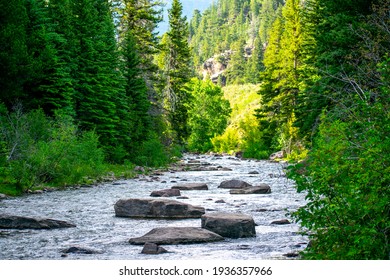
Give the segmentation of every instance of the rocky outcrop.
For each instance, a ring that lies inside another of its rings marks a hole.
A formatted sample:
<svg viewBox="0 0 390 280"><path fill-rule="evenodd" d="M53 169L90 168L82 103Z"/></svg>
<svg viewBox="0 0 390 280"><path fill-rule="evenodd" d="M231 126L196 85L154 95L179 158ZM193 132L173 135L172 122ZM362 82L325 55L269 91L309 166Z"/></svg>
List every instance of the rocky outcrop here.
<svg viewBox="0 0 390 280"><path fill-rule="evenodd" d="M210 77L211 81L214 83L218 83L219 80L224 86L226 82L226 77L223 72L227 69L231 56L233 52L232 50L227 50L224 52L213 56L213 57L206 60L203 65L203 78Z"/></svg>
<svg viewBox="0 0 390 280"><path fill-rule="evenodd" d="M145 243L143 248L141 252L143 254L147 254L154 255L158 254L167 253L168 251L164 248L154 243Z"/></svg>
<svg viewBox="0 0 390 280"><path fill-rule="evenodd" d="M240 180L227 180L227 181L220 182L222 183L218 186L218 188L229 189L239 189L251 187L252 185L244 181Z"/></svg>
<svg viewBox="0 0 390 280"><path fill-rule="evenodd" d="M162 199L121 199L114 204L115 214L118 217L141 218L173 219L195 218L199 218L205 213L205 209L203 207L195 206L174 200Z"/></svg>
<svg viewBox="0 0 390 280"><path fill-rule="evenodd" d="M224 239L223 237L213 232L209 231L205 229L193 227L169 227L165 228L156 228L145 234L144 236L130 239L128 243L135 245L143 245L146 243L154 243L159 245L176 244L187 244L198 243L213 242L220 241Z"/></svg>
<svg viewBox="0 0 390 280"><path fill-rule="evenodd" d="M201 227L216 233L224 237L233 238L253 237L256 236L254 219L251 216L239 213L210 213L202 216L201 221Z"/></svg>
<svg viewBox="0 0 390 280"><path fill-rule="evenodd" d="M153 191L150 196L155 197L177 197L181 196L181 193L179 189L165 189L161 190Z"/></svg>
<svg viewBox="0 0 390 280"><path fill-rule="evenodd" d="M172 189L183 190L183 191L190 190L208 190L208 188L207 184L203 183L186 183L184 184L178 184L172 187Z"/></svg>
<svg viewBox="0 0 390 280"><path fill-rule="evenodd" d="M240 189L234 189L230 190L230 194L266 194L271 193L271 189L269 185L265 184L260 184L262 185L248 187Z"/></svg>
<svg viewBox="0 0 390 280"><path fill-rule="evenodd" d="M65 221L45 218L36 218L19 216L7 215L0 215L0 228L5 229L51 229L64 228L77 227L73 224Z"/></svg>

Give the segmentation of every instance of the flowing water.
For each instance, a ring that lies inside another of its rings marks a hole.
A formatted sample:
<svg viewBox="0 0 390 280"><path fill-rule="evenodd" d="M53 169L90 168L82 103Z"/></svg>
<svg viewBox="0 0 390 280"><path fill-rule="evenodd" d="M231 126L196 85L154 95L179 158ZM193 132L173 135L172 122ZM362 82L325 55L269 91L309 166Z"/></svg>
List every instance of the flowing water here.
<svg viewBox="0 0 390 280"><path fill-rule="evenodd" d="M51 192L8 199L0 200L0 213L7 214L58 219L74 223L77 227L73 228L46 230L0 230L0 260L13 259L55 259L130 260L165 259L197 260L214 259L283 259L285 254L302 250L307 244L307 239L299 234L299 226L293 223L285 225L272 225L272 221L286 219L286 214L304 204L304 195L296 192L293 182L284 176L285 164L266 161L242 160L230 156L194 155L185 155L182 161L187 163L196 160L203 166L212 167L223 167L232 170L194 171L169 171L156 175L104 184L92 187ZM226 239L220 242L185 245L164 245L170 254L152 255L140 254L142 247L128 244L129 238L142 236L155 227L182 226L200 227L201 223L200 219L166 220L115 218L114 203L121 198L149 198L152 191L169 188L178 183L208 183L209 191L181 191L188 199L180 201L205 207L206 211L237 212L251 215L256 223L256 238ZM240 179L252 184L266 183L271 186L272 194L231 195L227 189L218 189L219 185L223 180ZM64 255L61 251L73 246L91 248L100 252L99 254L70 254ZM249 174L256 170L259 174ZM215 203L221 199L225 203Z"/></svg>

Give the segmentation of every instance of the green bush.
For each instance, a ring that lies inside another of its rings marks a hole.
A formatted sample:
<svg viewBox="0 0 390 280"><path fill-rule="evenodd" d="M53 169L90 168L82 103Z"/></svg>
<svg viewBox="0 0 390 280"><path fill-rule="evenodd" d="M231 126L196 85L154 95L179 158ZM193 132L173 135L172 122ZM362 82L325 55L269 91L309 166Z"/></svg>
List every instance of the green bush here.
<svg viewBox="0 0 390 280"><path fill-rule="evenodd" d="M390 128L389 111L378 103L374 105L364 104L359 105L357 111L351 114L352 118L343 121L325 118L322 123L314 147L309 153L307 160L294 166L290 171L289 176L296 181L298 190L306 193L307 205L301 208L293 214L310 236L311 244L303 255L307 259L389 259L390 249L389 245L390 231L390 141L389 134Z"/></svg>
<svg viewBox="0 0 390 280"><path fill-rule="evenodd" d="M103 169L104 157L103 152L99 147L99 143L97 135L93 132L88 132L80 133L75 125L72 124L71 119L65 116L58 116L54 119L47 118L42 110L38 110L23 114L20 108L7 115L3 114L0 118L0 125L2 132L3 153L6 153L6 161L2 160L2 176L9 184L13 184L19 192L35 187L41 184L68 185L75 184L81 181L85 176L97 176Z"/></svg>

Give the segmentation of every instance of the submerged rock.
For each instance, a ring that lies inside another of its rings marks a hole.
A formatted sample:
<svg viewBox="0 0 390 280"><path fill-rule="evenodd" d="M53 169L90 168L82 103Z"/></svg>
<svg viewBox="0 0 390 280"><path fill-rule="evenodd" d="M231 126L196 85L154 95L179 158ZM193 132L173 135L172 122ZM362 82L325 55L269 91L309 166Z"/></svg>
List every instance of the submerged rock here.
<svg viewBox="0 0 390 280"><path fill-rule="evenodd" d="M7 215L0 215L0 228L5 229L49 229L64 228L77 227L73 224L65 221L45 218L36 218L19 216Z"/></svg>
<svg viewBox="0 0 390 280"><path fill-rule="evenodd" d="M199 218L205 213L205 209L199 206L195 206L174 200L162 199L121 199L114 204L115 214L118 217L141 218L179 219L188 218Z"/></svg>
<svg viewBox="0 0 390 280"><path fill-rule="evenodd" d="M146 243L154 243L159 245L164 244L166 245L171 244L189 244L198 243L213 242L220 241L224 239L223 237L215 233L208 230L202 228L190 227L169 227L165 228L156 228L145 234L144 236L136 238L131 238L129 241L130 244L137 245L143 245Z"/></svg>
<svg viewBox="0 0 390 280"><path fill-rule="evenodd" d="M220 212L218 213L209 213L202 216L201 221L201 227L216 233L224 237L233 238L253 237L256 236L255 225L253 218L251 216L239 213L224 213Z"/></svg>
<svg viewBox="0 0 390 280"><path fill-rule="evenodd" d="M65 249L61 250L62 253L67 254L71 253L76 254L100 254L103 252L94 249L83 247L76 246L72 246L72 247Z"/></svg>

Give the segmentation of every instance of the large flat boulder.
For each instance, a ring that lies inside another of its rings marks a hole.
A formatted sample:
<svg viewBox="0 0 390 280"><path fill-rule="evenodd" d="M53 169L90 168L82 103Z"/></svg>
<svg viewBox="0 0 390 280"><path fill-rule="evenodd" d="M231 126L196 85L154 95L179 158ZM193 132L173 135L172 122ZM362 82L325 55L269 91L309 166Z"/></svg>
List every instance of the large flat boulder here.
<svg viewBox="0 0 390 280"><path fill-rule="evenodd" d="M183 184L178 184L172 187L172 189L176 189L185 191L188 190L208 190L208 188L207 184L203 183L185 183Z"/></svg>
<svg viewBox="0 0 390 280"><path fill-rule="evenodd" d="M180 202L175 200L163 199L121 199L114 204L115 214L118 217L141 218L173 219L195 218L199 218L205 213L205 209L203 207L190 205L190 204Z"/></svg>
<svg viewBox="0 0 390 280"><path fill-rule="evenodd" d="M235 180L236 179L232 180L228 180L221 182L218 188L229 189L240 189L245 188L253 186L252 185L244 181L240 180Z"/></svg>
<svg viewBox="0 0 390 280"><path fill-rule="evenodd" d="M36 218L19 216L9 215L0 215L0 228L5 229L51 229L64 228L77 227L73 224L65 221L45 218Z"/></svg>
<svg viewBox="0 0 390 280"><path fill-rule="evenodd" d="M217 234L206 229L193 227L168 227L166 228L156 228L145 234L144 236L130 239L128 243L135 245L143 245L146 243L154 243L160 245L183 244L201 243L221 241L225 238Z"/></svg>
<svg viewBox="0 0 390 280"><path fill-rule="evenodd" d="M256 237L255 225L254 221L252 217L248 215L239 213L230 213L218 212L216 213L210 213L206 214L201 217L201 227L216 233L224 237L231 238Z"/></svg>
<svg viewBox="0 0 390 280"><path fill-rule="evenodd" d="M271 193L271 189L269 185L265 184L260 184L262 185L248 187L240 189L232 189L230 190L230 194L266 194Z"/></svg>

